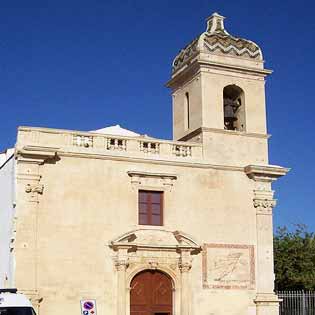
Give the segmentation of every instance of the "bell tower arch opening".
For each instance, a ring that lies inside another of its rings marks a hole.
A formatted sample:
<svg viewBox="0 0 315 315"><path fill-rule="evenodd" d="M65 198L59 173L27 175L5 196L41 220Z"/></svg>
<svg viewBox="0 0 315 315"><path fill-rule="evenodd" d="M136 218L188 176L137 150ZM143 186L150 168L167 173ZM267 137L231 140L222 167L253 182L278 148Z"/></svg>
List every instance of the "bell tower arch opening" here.
<svg viewBox="0 0 315 315"><path fill-rule="evenodd" d="M173 315L173 284L172 280L168 275L161 271L157 270L144 270L135 275L131 282L130 289L130 314L133 315L143 314L144 315Z"/></svg>
<svg viewBox="0 0 315 315"><path fill-rule="evenodd" d="M244 131L246 130L245 107L245 95L243 90L237 85L233 84L234 85L229 85L224 87L223 92L223 101L224 123L224 129L229 130Z"/></svg>

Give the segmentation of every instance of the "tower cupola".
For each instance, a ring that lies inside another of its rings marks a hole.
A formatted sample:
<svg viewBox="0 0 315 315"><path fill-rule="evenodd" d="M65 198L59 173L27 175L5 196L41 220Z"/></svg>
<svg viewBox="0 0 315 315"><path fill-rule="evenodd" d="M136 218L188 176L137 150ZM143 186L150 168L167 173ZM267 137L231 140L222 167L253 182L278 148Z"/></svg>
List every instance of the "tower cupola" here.
<svg viewBox="0 0 315 315"><path fill-rule="evenodd" d="M263 60L262 52L259 46L255 43L249 40L230 35L225 28L224 23L225 18L217 13L213 13L207 20L207 30L200 35L180 51L174 60L172 70L173 74L184 69L196 58L215 61L217 58L213 57L216 55L228 57L237 57L248 60L252 66L261 67ZM227 63L235 64L239 64L239 59L231 58L226 60Z"/></svg>

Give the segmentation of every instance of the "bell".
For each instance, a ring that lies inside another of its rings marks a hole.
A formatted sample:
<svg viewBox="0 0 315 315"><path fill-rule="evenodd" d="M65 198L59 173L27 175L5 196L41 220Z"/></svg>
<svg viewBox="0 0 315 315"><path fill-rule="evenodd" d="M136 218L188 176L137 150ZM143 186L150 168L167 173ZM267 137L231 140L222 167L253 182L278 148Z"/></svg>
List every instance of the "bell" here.
<svg viewBox="0 0 315 315"><path fill-rule="evenodd" d="M225 98L224 101L224 117L230 119L235 118L234 107L235 107L235 103L232 99L228 98Z"/></svg>
<svg viewBox="0 0 315 315"><path fill-rule="evenodd" d="M237 117L235 117L235 101L229 98L225 98L224 101L224 124L226 129L231 130L235 130L234 123L237 119Z"/></svg>

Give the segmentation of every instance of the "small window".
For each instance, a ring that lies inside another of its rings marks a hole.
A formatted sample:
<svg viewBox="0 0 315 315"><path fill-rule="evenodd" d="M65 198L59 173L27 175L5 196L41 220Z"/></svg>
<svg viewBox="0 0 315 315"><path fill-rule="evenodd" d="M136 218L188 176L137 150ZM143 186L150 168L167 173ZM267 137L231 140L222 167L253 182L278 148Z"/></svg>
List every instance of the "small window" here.
<svg viewBox="0 0 315 315"><path fill-rule="evenodd" d="M184 112L185 117L184 122L185 120L185 130L191 129L190 128L190 101L189 94L187 91L185 94L185 114Z"/></svg>
<svg viewBox="0 0 315 315"><path fill-rule="evenodd" d="M163 225L163 192L157 191L151 191L139 190L139 196L138 200L139 204L138 208L139 210L139 225L152 225L159 226Z"/></svg>

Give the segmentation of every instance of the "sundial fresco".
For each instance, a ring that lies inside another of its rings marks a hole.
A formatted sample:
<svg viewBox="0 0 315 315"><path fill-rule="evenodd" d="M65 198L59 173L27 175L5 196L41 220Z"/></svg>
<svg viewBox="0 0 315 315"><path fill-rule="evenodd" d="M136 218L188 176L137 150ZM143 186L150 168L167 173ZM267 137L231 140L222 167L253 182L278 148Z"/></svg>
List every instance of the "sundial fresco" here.
<svg viewBox="0 0 315 315"><path fill-rule="evenodd" d="M204 288L227 289L250 289L254 286L255 280L254 251L253 246L247 245L223 244L205 244L203 250L203 284Z"/></svg>

